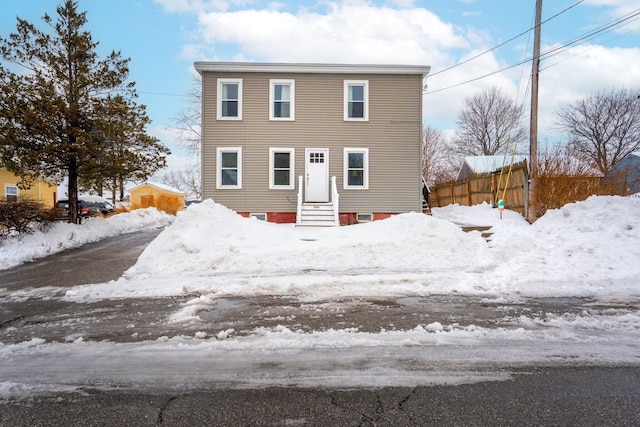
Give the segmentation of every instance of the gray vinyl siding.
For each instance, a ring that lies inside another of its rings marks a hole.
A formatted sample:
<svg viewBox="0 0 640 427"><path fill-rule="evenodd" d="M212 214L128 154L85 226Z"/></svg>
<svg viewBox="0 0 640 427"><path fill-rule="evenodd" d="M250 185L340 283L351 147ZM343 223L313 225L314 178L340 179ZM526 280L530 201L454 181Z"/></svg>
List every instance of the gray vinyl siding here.
<svg viewBox="0 0 640 427"><path fill-rule="evenodd" d="M202 154L203 196L241 212L295 212L297 203L298 177L305 172L305 148L329 148L329 175L337 178L341 212L380 212L393 213L421 210L421 165L420 158L422 86L422 75L388 75L253 73L233 73L203 72ZM216 94L218 78L243 78L243 109L241 121L216 120ZM216 147L243 147L242 189L216 189ZM295 148L295 190L269 190L269 147ZM269 121L269 83L269 79L295 79L295 121ZM343 147L369 148L369 190L343 189ZM343 121L343 102L344 80L369 80L369 122Z"/></svg>

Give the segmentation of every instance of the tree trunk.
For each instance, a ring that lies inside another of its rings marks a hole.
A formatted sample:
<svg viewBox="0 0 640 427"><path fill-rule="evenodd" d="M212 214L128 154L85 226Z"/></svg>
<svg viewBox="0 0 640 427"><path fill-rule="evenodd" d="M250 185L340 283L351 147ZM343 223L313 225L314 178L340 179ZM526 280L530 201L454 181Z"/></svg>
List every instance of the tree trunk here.
<svg viewBox="0 0 640 427"><path fill-rule="evenodd" d="M81 216L78 215L78 170L77 159L74 157L72 157L69 162L68 171L68 189L69 211L69 222L75 224L81 224Z"/></svg>

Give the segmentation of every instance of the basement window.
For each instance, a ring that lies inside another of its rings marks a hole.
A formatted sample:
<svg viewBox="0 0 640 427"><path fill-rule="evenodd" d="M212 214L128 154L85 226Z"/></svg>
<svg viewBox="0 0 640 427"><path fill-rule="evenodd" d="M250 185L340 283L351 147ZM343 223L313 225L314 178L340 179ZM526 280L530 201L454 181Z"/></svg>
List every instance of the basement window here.
<svg viewBox="0 0 640 427"><path fill-rule="evenodd" d="M357 213L356 216L356 222L360 223L365 222L369 222L373 221L373 214L371 213Z"/></svg>
<svg viewBox="0 0 640 427"><path fill-rule="evenodd" d="M265 213L251 213L249 214L250 218L254 218L261 221L267 221L267 214Z"/></svg>

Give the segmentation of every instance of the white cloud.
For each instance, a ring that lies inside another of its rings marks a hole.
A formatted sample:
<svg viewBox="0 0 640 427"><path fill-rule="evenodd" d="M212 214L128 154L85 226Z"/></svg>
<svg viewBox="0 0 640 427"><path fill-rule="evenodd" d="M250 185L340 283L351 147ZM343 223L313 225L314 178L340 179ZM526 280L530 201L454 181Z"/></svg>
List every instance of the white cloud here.
<svg viewBox="0 0 640 427"><path fill-rule="evenodd" d="M167 158L167 169L170 170L183 169L190 164L192 164L195 156L187 151L180 145L178 137L179 131L174 128L166 126L150 127L149 130L149 134L159 139L162 144L166 146L171 150L171 154Z"/></svg>
<svg viewBox="0 0 640 427"><path fill-rule="evenodd" d="M540 104L539 127L541 131L546 130L557 133L557 127L555 123L555 112L561 107L577 101L600 90L605 90L627 88L637 88L639 84L638 77L640 73L640 48L609 48L597 45L585 45L559 55L542 64L540 78Z"/></svg>
<svg viewBox="0 0 640 427"><path fill-rule="evenodd" d="M611 8L610 15L618 17L638 10L638 4L637 0L586 0L584 4L589 4L597 6L606 6Z"/></svg>
<svg viewBox="0 0 640 427"><path fill-rule="evenodd" d="M243 55L259 60L291 62L395 63L414 64L429 64L440 57L445 49L458 49L468 47L465 38L450 24L445 23L427 9L396 9L375 7L367 4L333 4L325 15L301 10L295 14L270 10L245 10L228 13L213 12L200 14L202 38L209 44L220 43L236 44Z"/></svg>

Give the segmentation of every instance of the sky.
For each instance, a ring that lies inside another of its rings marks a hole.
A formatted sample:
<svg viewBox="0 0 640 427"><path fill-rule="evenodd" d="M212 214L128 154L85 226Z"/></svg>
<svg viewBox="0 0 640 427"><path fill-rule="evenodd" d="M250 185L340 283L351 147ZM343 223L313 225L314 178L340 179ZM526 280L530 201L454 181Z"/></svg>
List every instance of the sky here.
<svg viewBox="0 0 640 427"><path fill-rule="evenodd" d="M20 342L0 342L0 398L23 397L39 393L90 388L136 389L161 385L165 389L198 388L232 384L242 387L291 386L335 387L410 386L509 380L511 369L534 366L637 366L640 342L640 263L640 197L597 196L550 211L532 225L514 211L505 210L502 216L487 204L469 207L454 205L433 209L433 216L410 212L370 223L349 226L308 229L245 218L209 199L193 205L173 217L151 208L86 220L80 225L57 223L47 231L7 240L0 244L0 268L6 268L89 242L142 229L165 228L140 256L135 264L117 280L63 288L52 286L0 290L1 300L49 299L80 303L120 300L181 297L185 302L167 303L171 309L161 321L173 324L176 335L147 339L132 322L130 342L97 341L74 332L61 341L51 341L39 336ZM543 313L534 308L514 317L505 312L489 325L449 323L435 312L433 322L365 332L349 324L336 324L321 330L306 330L294 320L238 331L199 318L231 298L266 296L291 298L310 310L341 312L344 306L382 301L404 301L432 296L468 296L495 305L498 314L502 304L527 304L528 298L586 299L581 312ZM493 233L488 241L477 231L464 233L459 224L487 225Z"/></svg>
<svg viewBox="0 0 640 427"><path fill-rule="evenodd" d="M130 58L131 80L136 81L141 103L146 105L152 122L149 131L174 151L169 163L173 169L183 166L189 156L176 145L175 118L185 107L194 84L194 61L231 61L430 65L431 71L424 99L424 122L450 135L456 128L456 118L466 98L495 85L528 112L533 32L535 0L359 0L337 1L318 0L288 1L235 0L80 0L80 10L87 11L88 27L102 55L117 49ZM539 136L542 143L556 143L564 138L553 115L559 108L601 90L637 88L640 80L640 10L636 0L555 0L543 2L541 44L542 58L540 78ZM5 0L0 18L0 34L4 37L15 30L16 15L42 27L41 17L45 12L55 17L55 6L62 0Z"/></svg>

